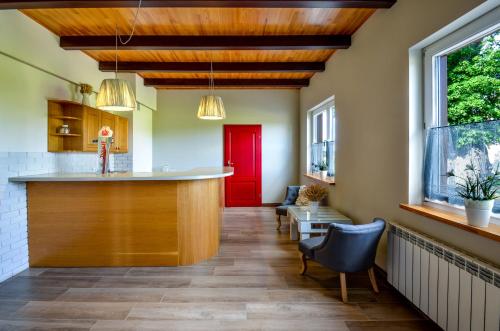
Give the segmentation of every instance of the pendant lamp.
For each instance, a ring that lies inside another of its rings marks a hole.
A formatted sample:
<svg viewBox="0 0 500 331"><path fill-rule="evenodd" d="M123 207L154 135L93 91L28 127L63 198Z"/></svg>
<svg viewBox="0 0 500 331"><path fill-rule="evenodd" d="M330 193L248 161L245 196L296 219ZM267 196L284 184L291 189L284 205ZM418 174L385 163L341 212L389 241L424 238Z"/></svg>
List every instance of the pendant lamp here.
<svg viewBox="0 0 500 331"><path fill-rule="evenodd" d="M214 95L215 88L213 76L213 67L211 62L209 82L209 95L202 96L200 102L197 117L204 120L221 120L226 118L226 116L222 98L219 96Z"/></svg>
<svg viewBox="0 0 500 331"><path fill-rule="evenodd" d="M116 26L115 43L115 79L104 79L101 85L97 96L96 107L99 109L107 111L132 111L136 110L136 100L134 92L128 81L123 79L119 79L117 74L118 58L118 42L119 38L122 45L126 44L131 40L134 33L138 15L143 0L140 0L135 16L131 34L125 42L122 41L118 34L118 26Z"/></svg>

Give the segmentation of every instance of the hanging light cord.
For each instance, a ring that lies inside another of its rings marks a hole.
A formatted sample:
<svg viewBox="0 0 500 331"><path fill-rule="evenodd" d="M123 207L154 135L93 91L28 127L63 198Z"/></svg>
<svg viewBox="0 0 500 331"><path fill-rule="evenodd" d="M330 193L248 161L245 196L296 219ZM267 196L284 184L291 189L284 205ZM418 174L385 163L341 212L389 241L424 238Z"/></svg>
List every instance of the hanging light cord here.
<svg viewBox="0 0 500 331"><path fill-rule="evenodd" d="M116 23L115 38L115 79L117 78L118 66L118 26Z"/></svg>
<svg viewBox="0 0 500 331"><path fill-rule="evenodd" d="M138 15L142 5L142 0L139 0L139 3L137 9L135 13L131 32L130 33L127 40L123 41L120 35L119 36L118 26L118 22L116 22L115 31L115 78L117 78L118 68L118 42L119 40L121 45L125 45L129 43L131 40L135 32L135 30L137 23Z"/></svg>
<svg viewBox="0 0 500 331"><path fill-rule="evenodd" d="M214 95L215 84L214 83L213 64L211 59L210 66L210 72L209 83L210 95Z"/></svg>
<svg viewBox="0 0 500 331"><path fill-rule="evenodd" d="M118 36L121 45L125 45L129 43L133 36L134 35L138 17L138 15L142 5L142 0L139 0L139 2L134 18L132 29L130 34L127 40L123 41L121 38L121 36Z"/></svg>

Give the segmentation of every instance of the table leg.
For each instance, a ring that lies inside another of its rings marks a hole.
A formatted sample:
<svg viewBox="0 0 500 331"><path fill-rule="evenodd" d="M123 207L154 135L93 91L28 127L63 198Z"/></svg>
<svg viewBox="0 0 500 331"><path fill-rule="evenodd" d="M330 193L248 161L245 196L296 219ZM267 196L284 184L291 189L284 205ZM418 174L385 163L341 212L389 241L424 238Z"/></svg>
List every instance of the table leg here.
<svg viewBox="0 0 500 331"><path fill-rule="evenodd" d="M290 226L290 240L298 240L298 232L297 223L294 217L290 216L289 222Z"/></svg>
<svg viewBox="0 0 500 331"><path fill-rule="evenodd" d="M310 238L311 228L311 224L308 222L300 222L302 223L298 224L298 229L300 241L301 240Z"/></svg>
<svg viewBox="0 0 500 331"><path fill-rule="evenodd" d="M310 234L308 233L302 233L301 231L300 236L300 240L308 239L310 238Z"/></svg>

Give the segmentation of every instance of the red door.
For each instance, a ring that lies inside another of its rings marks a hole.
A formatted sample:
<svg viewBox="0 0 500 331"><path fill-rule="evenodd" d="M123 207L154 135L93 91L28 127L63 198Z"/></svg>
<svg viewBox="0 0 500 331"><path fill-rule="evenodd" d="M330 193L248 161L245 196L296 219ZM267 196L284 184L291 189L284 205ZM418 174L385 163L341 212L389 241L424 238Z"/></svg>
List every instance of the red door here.
<svg viewBox="0 0 500 331"><path fill-rule="evenodd" d="M226 178L225 183L225 201L227 207L250 206L261 206L262 202L261 191L261 125L224 125L224 165L235 167L234 175Z"/></svg>

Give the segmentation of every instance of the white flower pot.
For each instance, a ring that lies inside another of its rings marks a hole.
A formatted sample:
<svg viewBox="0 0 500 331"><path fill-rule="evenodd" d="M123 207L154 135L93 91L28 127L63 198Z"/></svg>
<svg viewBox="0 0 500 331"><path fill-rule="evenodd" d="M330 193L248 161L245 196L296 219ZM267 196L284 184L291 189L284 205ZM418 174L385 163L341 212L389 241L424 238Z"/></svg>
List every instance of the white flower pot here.
<svg viewBox="0 0 500 331"><path fill-rule="evenodd" d="M320 175L322 179L326 179L328 176L328 171L322 171L321 170Z"/></svg>
<svg viewBox="0 0 500 331"><path fill-rule="evenodd" d="M319 202L317 201L310 201L309 204L309 210L312 214L316 214L318 212Z"/></svg>
<svg viewBox="0 0 500 331"><path fill-rule="evenodd" d="M90 106L90 94L84 93L82 93L82 105L85 105Z"/></svg>
<svg viewBox="0 0 500 331"><path fill-rule="evenodd" d="M470 225L477 227L488 227L489 222L494 204L494 200L489 200L479 201L475 200L465 199L465 207L468 223Z"/></svg>

